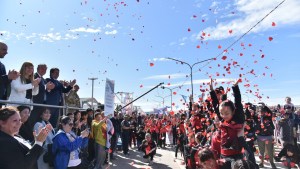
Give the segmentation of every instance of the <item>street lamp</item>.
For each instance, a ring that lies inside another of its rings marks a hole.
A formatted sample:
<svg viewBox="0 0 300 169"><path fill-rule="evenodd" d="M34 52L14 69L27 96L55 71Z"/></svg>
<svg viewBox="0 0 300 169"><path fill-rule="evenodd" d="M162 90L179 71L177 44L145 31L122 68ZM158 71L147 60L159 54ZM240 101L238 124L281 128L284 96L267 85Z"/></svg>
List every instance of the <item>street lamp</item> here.
<svg viewBox="0 0 300 169"><path fill-rule="evenodd" d="M176 59L168 57L167 59L172 60L179 62L183 64L185 64L189 66L190 70L191 74L190 72L191 82L192 96L193 99L193 76L192 78L193 72L193 67L198 64L201 63L211 60L215 59L214 58L208 59L201 61L195 63L191 65L189 63Z"/></svg>
<svg viewBox="0 0 300 169"><path fill-rule="evenodd" d="M162 89L166 89L170 90L171 94L171 112L172 110L172 106L173 108L172 103L173 103L172 100L173 89L179 88L179 86L177 87L171 88L163 86L161 86Z"/></svg>
<svg viewBox="0 0 300 169"><path fill-rule="evenodd" d="M160 96L155 96L160 98L163 99L163 106L164 108L165 98L166 98L170 96L170 95L164 97ZM172 98L172 95L171 96Z"/></svg>
<svg viewBox="0 0 300 169"><path fill-rule="evenodd" d="M88 78L88 80L92 80L92 108L94 111L94 104L93 106L94 102L94 96L93 98L94 90L94 81L98 79L99 78L92 77L94 78Z"/></svg>

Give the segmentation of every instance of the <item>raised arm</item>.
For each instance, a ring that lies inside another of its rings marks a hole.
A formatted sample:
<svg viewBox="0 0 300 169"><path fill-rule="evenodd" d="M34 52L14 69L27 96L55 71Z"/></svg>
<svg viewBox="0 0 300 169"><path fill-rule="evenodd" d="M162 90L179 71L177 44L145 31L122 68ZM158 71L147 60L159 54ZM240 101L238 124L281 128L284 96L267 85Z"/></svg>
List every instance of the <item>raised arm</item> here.
<svg viewBox="0 0 300 169"><path fill-rule="evenodd" d="M240 79L238 79L236 83L232 87L235 100L235 113L237 117L239 120L239 122L243 123L245 121L245 117L243 109L243 107L242 103L240 90L238 84L240 81Z"/></svg>

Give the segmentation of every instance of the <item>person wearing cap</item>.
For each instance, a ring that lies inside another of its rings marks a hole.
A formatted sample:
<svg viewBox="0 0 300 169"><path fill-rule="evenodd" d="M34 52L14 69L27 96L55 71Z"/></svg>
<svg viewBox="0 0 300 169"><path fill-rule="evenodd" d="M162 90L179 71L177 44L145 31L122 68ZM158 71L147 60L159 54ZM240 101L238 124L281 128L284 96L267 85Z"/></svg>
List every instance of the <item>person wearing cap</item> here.
<svg viewBox="0 0 300 169"><path fill-rule="evenodd" d="M290 111L288 110L286 110L282 117L279 121L278 123L280 132L279 137L282 147L283 147L288 144L294 144L293 137L295 128L294 127L294 120L289 118L290 116Z"/></svg>

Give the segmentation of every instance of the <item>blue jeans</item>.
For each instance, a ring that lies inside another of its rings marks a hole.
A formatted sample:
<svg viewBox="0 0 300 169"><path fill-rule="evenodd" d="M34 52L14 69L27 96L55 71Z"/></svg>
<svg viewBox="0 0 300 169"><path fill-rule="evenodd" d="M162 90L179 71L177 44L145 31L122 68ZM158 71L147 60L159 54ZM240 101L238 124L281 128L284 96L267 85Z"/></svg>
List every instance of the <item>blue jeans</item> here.
<svg viewBox="0 0 300 169"><path fill-rule="evenodd" d="M97 143L95 143L95 157L96 163L94 169L102 169L102 166L106 158L106 153L105 146L103 146Z"/></svg>

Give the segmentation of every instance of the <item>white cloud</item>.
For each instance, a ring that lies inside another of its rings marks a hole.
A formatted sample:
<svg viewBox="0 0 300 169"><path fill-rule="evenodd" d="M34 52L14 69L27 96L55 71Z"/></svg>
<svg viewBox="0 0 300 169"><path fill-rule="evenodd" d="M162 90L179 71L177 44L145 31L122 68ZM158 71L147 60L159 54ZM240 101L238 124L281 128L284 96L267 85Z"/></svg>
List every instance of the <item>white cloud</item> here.
<svg viewBox="0 0 300 169"><path fill-rule="evenodd" d="M169 87L181 86L190 85L191 85L190 80L186 80L188 81L183 81L179 82L169 85ZM194 89L195 89L195 85L197 84L201 84L210 82L212 80L210 79L203 79L199 80L193 80ZM232 81L233 82L237 80L234 79L224 78L220 78L219 80L218 78L216 82L220 83L223 82L228 82Z"/></svg>
<svg viewBox="0 0 300 169"><path fill-rule="evenodd" d="M114 30L110 31L106 31L105 34L108 35L113 35L117 34L118 31L117 30Z"/></svg>
<svg viewBox="0 0 300 169"><path fill-rule="evenodd" d="M64 40L74 39L78 39L78 36L77 36L70 34L66 33L68 34L65 34Z"/></svg>
<svg viewBox="0 0 300 169"><path fill-rule="evenodd" d="M173 79L185 78L186 76L186 74L178 73L174 74L170 74L166 75L168 74L163 75L159 75L151 76L144 78L144 80L165 80L169 79L169 76L172 80Z"/></svg>
<svg viewBox="0 0 300 169"><path fill-rule="evenodd" d="M218 23L216 27L208 27L203 31L212 35L205 39L216 40L225 39L234 36L239 36L247 31L260 20L276 6L283 0L263 0L265 1L257 0L236 0L235 7L238 12L242 14L239 17L228 22L222 22ZM272 13L261 23L254 28L250 33L256 33L260 32L265 31L272 28L272 22L276 22L277 26L299 24L300 22L300 0L287 0ZM196 38L200 38L202 32L200 32ZM228 33L229 30L233 30L233 33L231 34Z"/></svg>
<svg viewBox="0 0 300 169"><path fill-rule="evenodd" d="M153 62L164 61L169 61L169 59L165 58L161 57L163 58L158 58L148 59L149 62Z"/></svg>
<svg viewBox="0 0 300 169"><path fill-rule="evenodd" d="M71 29L70 32L74 32L72 33L77 32L81 32L92 33L96 33L101 32L101 28L95 28L97 29L89 28L79 27L81 28Z"/></svg>
<svg viewBox="0 0 300 169"><path fill-rule="evenodd" d="M114 23L110 23L112 24L106 24L105 28L113 28L114 27Z"/></svg>
<svg viewBox="0 0 300 169"><path fill-rule="evenodd" d="M57 41L61 40L62 39L62 35L61 37L60 33L50 33L46 34L39 34L39 35L41 39L42 40L50 42Z"/></svg>

